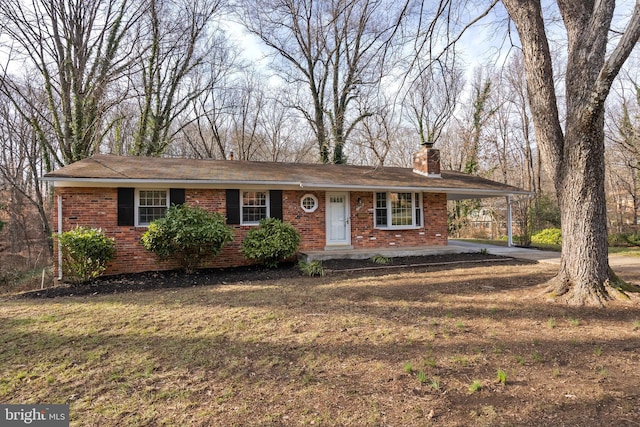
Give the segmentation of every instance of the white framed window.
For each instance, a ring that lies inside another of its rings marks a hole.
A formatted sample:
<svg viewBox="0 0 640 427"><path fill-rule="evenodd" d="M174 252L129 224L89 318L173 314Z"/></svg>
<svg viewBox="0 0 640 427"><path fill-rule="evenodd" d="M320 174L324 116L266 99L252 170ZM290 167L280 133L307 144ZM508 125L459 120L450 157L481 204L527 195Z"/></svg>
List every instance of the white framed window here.
<svg viewBox="0 0 640 427"><path fill-rule="evenodd" d="M244 225L256 225L263 219L269 217L269 191L242 191L241 193L241 223Z"/></svg>
<svg viewBox="0 0 640 427"><path fill-rule="evenodd" d="M405 192L377 192L375 195L375 216L374 223L376 228L397 229L405 229L418 228L422 226L422 200L421 193Z"/></svg>
<svg viewBox="0 0 640 427"><path fill-rule="evenodd" d="M136 226L148 226L151 222L164 216L169 204L169 191L165 189L138 189L136 192L135 214L136 222Z"/></svg>
<svg viewBox="0 0 640 427"><path fill-rule="evenodd" d="M301 202L301 207L305 212L310 213L314 212L318 207L318 200L316 196L312 194L306 194L302 197Z"/></svg>

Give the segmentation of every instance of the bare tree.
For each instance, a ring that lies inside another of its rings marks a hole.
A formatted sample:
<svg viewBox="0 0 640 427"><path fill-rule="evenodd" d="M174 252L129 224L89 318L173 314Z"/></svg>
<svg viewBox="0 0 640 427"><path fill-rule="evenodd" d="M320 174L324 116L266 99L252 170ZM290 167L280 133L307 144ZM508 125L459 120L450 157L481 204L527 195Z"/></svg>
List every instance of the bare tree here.
<svg viewBox="0 0 640 427"><path fill-rule="evenodd" d="M137 53L141 61L139 72L132 75L132 89L139 91L140 114L135 135L132 154L136 155L157 156L162 154L175 136L189 122L184 122L176 129L177 118L190 107L192 102L204 92L210 89L211 81L195 78L197 69L205 65L207 56L226 42L212 26L213 18L221 12L222 0L150 0L141 30L146 34L138 45Z"/></svg>
<svg viewBox="0 0 640 427"><path fill-rule="evenodd" d="M208 88L190 101L190 105L181 116L180 121L186 123L186 126L179 125L182 129L179 136L187 146L183 154L190 157L210 159L226 159L232 149L230 138L231 123L239 85L243 82L240 71L246 67L239 58L239 52L231 45L220 45L209 54L206 66L194 71L198 80L209 80Z"/></svg>
<svg viewBox="0 0 640 427"><path fill-rule="evenodd" d="M266 91L266 98L263 113L259 116L260 132L263 137L256 154L257 160L293 162L311 161L316 160L309 157L314 147L313 141L310 137L311 131L304 127L300 128L299 124L300 120L295 113L285 106L279 98L282 88L276 87Z"/></svg>
<svg viewBox="0 0 640 427"><path fill-rule="evenodd" d="M256 73L252 71L248 71L243 75L240 86L235 90L231 120L230 138L237 160L254 160L259 147L265 142L261 130L261 118L265 113L265 106L267 102L265 91L262 86L260 76Z"/></svg>
<svg viewBox="0 0 640 427"><path fill-rule="evenodd" d="M388 94L383 91L371 90L362 93L356 105L359 112L374 112L360 122L353 132L352 144L345 151L353 164L382 165L388 164L387 160L396 165L404 162L405 158L397 159L397 153L402 151L402 142L406 135L404 131L400 106L394 102L396 98L395 94ZM415 150L415 142L409 152L410 156ZM393 158L388 159L389 155Z"/></svg>
<svg viewBox="0 0 640 427"><path fill-rule="evenodd" d="M29 111L34 118L37 113L30 108L34 105L26 102L19 111L4 97L0 95L0 181L9 196L3 204L3 209L7 211L10 217L9 228L13 249L19 252L25 244L30 260L33 252L32 242L34 239L44 241L51 237L51 229L46 207L46 189L42 187L38 179L42 174L44 167L41 157L41 148L30 122L23 117ZM42 246L48 248L48 254L52 255L53 247L50 240L47 245ZM34 219L40 224L34 227Z"/></svg>
<svg viewBox="0 0 640 427"><path fill-rule="evenodd" d="M307 87L308 99L293 103L292 107L300 112L312 128L316 138L321 162L345 163L344 146L355 126L372 112L354 112L352 105L362 87L378 85L381 81L391 45L406 11L407 4L381 0L334 0L323 2L308 0L259 0L247 5L242 14L242 20L248 30L258 37L282 59L278 64L281 79L290 85L302 84Z"/></svg>
<svg viewBox="0 0 640 427"><path fill-rule="evenodd" d="M534 156L534 147L535 139L532 133L531 114L528 106L526 84L523 60L521 53L517 53L506 66L506 82L511 94L510 103L514 106L516 118L516 123L515 127L518 132L516 140L520 149L524 155L524 174L525 178L521 184L524 188L537 194L541 190L540 175L541 163L540 156Z"/></svg>
<svg viewBox="0 0 640 427"><path fill-rule="evenodd" d="M426 66L421 68L421 73L409 87L407 97L408 119L418 131L420 145L432 146L437 142L445 128L452 118L464 85L462 72L455 61L455 53L448 55L441 61L435 61Z"/></svg>
<svg viewBox="0 0 640 427"><path fill-rule="evenodd" d="M88 156L96 151L102 137L104 112L118 99L117 92L107 93L113 87L112 83L127 69L130 56L126 46L130 46L134 43L126 38L139 16L138 4L131 0L88 0L79 2L60 0L32 0L28 2L20 0L5 0L0 3L0 20L5 21L6 46L10 51L9 66L3 66L4 77L0 82L0 89L21 113L25 103L31 106L30 111L37 113L32 118L27 111L22 113L23 117L29 120L45 153L48 169L56 165L68 164ZM46 98L45 108L36 108L32 99L20 89L25 85L23 75L42 84ZM30 69L35 69L38 73L30 74Z"/></svg>
<svg viewBox="0 0 640 427"><path fill-rule="evenodd" d="M619 95L620 103L614 107L609 109L607 120L608 130L605 135L608 141L607 166L608 185L607 192L610 199L616 200L614 209L618 216L615 226L618 232L622 232L622 217L627 207L623 200L629 197L632 203L631 217L634 225L638 225L638 218L637 211L640 206L640 198L638 186L638 176L640 172L640 86L631 79L621 82ZM633 95L629 97L626 86L629 82ZM609 218L610 225L614 222Z"/></svg>
<svg viewBox="0 0 640 427"><path fill-rule="evenodd" d="M468 140L464 145L465 157L464 172L471 174L478 174L480 167L480 152L482 148L482 139L483 135L486 131L487 123L491 117L499 111L499 107L491 101L493 80L491 76L484 77L482 68L478 68L475 75L475 79L472 86L472 92L471 119Z"/></svg>
<svg viewBox="0 0 640 427"><path fill-rule="evenodd" d="M518 32L522 46L528 89L528 96L537 140L545 166L555 185L562 217L563 242L560 270L549 286L551 292L571 304L602 304L610 298L608 286L620 283L609 267L608 260L605 193L604 130L604 108L612 83L640 37L640 2L636 2L633 13L612 50L607 54L611 25L615 9L615 0L583 1L558 0L557 4L567 33L567 55L565 79L566 120L561 123L554 81L554 73L543 11L539 0L502 0Z"/></svg>

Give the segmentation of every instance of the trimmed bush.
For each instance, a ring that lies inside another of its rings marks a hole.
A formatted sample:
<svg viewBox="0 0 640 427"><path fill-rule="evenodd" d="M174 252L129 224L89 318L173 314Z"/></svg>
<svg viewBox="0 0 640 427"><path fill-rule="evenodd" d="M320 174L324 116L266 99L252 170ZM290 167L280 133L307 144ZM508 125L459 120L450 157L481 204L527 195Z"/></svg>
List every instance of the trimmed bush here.
<svg viewBox="0 0 640 427"><path fill-rule="evenodd" d="M242 252L244 257L264 264L271 268L275 268L281 260L287 259L296 253L301 239L300 235L294 227L290 224L274 218L267 218L260 221L258 227L251 229L242 243Z"/></svg>
<svg viewBox="0 0 640 427"><path fill-rule="evenodd" d="M113 259L115 252L115 240L105 236L101 229L90 228L86 227L76 227L75 229L56 235L61 245L62 263L62 269L65 279L71 282L79 283L88 281L101 275L105 270L108 262Z"/></svg>
<svg viewBox="0 0 640 427"><path fill-rule="evenodd" d="M537 244L562 245L562 234L560 228L549 228L540 231L532 236L531 239L532 243Z"/></svg>
<svg viewBox="0 0 640 427"><path fill-rule="evenodd" d="M194 207L186 205L174 205L167 209L165 216L152 222L141 238L141 242L145 249L155 253L162 259L166 259L174 257L178 258L182 266L187 273L193 273L200 265L204 258L217 255L225 244L234 239L234 229L226 225L223 217L218 213L211 213L199 207Z"/></svg>
<svg viewBox="0 0 640 427"><path fill-rule="evenodd" d="M640 246L640 236L635 233L617 233L608 235L608 242L609 246L618 247L623 247Z"/></svg>

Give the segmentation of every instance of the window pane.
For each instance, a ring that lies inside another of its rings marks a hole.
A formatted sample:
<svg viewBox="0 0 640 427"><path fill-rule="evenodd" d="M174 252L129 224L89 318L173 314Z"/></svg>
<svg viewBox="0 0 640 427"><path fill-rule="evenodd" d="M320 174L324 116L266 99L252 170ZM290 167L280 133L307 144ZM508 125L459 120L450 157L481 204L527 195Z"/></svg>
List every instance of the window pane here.
<svg viewBox="0 0 640 427"><path fill-rule="evenodd" d="M242 199L242 221L248 223L256 223L267 217L267 192L244 191Z"/></svg>
<svg viewBox="0 0 640 427"><path fill-rule="evenodd" d="M252 192L248 191L243 193L243 206L266 206L266 192Z"/></svg>
<svg viewBox="0 0 640 427"><path fill-rule="evenodd" d="M387 212L386 193L382 193L378 192L380 193L376 193L376 226L383 227L388 227Z"/></svg>
<svg viewBox="0 0 640 427"><path fill-rule="evenodd" d="M167 208L167 190L139 190L138 222L140 224L148 224L151 222L164 216Z"/></svg>
<svg viewBox="0 0 640 427"><path fill-rule="evenodd" d="M308 195L302 199L302 203L301 204L303 209L307 212L312 212L316 210L317 206L317 200L314 196Z"/></svg>
<svg viewBox="0 0 640 427"><path fill-rule="evenodd" d="M149 208L139 207L139 223L143 224L147 224L151 222L164 216L166 211L166 207L157 207L153 208L153 207Z"/></svg>
<svg viewBox="0 0 640 427"><path fill-rule="evenodd" d="M412 216L412 193L390 193L391 205L391 217L393 226L408 226L413 225Z"/></svg>

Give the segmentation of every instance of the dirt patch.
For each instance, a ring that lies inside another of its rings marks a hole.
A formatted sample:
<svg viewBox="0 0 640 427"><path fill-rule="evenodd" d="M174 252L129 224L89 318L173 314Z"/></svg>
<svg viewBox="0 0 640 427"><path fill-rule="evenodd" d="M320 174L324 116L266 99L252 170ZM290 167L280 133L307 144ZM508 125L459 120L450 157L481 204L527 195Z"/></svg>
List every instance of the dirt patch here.
<svg viewBox="0 0 640 427"><path fill-rule="evenodd" d="M25 298L50 298L68 296L96 295L159 289L217 285L222 284L256 282L299 277L303 275L294 263L283 263L278 268L272 269L261 266L253 266L223 269L201 269L192 274L186 274L180 270L126 274L102 277L87 283L77 284L65 284L45 289L21 293L16 297ZM400 257L390 258L388 264L382 265L371 260L338 259L322 261L326 274L356 273L366 271L371 274L384 274L397 269L423 270L429 268L449 268L487 262L514 263L520 264L528 261L480 253L456 254Z"/></svg>

